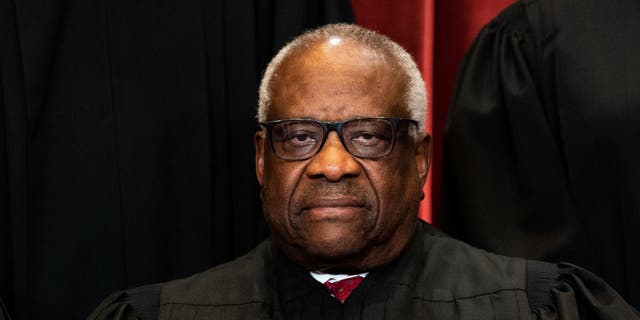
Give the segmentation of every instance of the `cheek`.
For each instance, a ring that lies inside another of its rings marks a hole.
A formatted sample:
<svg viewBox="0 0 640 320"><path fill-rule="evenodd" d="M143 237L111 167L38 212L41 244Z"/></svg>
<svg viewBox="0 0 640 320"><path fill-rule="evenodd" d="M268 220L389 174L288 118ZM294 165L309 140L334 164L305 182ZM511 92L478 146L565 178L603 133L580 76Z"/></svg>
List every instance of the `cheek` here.
<svg viewBox="0 0 640 320"><path fill-rule="evenodd" d="M407 159L398 159L392 163L384 164L370 168L370 179L379 198L381 210L381 219L387 222L393 220L401 220L404 214L412 214L411 209L421 198L421 188L417 171L415 167L415 162L412 162Z"/></svg>
<svg viewBox="0 0 640 320"><path fill-rule="evenodd" d="M283 220L288 213L288 205L301 176L304 171L304 164L297 162L290 162L280 161L276 159L265 159L263 182L261 193L263 204L263 210L266 217L271 220Z"/></svg>

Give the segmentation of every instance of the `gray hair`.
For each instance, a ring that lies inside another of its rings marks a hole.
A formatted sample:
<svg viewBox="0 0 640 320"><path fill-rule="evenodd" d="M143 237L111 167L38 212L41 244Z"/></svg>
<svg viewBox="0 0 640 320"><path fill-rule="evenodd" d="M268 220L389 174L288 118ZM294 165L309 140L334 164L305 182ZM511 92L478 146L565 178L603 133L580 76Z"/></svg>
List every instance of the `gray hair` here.
<svg viewBox="0 0 640 320"><path fill-rule="evenodd" d="M353 40L372 49L381 51L397 62L400 68L409 77L404 94L404 105L408 110L412 119L418 122L420 131L423 131L426 118L427 104L426 89L420 72L410 54L399 45L387 37L375 32L356 25L348 24L329 24L317 29L311 30L296 38L281 49L268 65L262 78L259 90L259 96L257 118L259 122L266 121L266 115L272 99L270 84L275 72L285 58L289 56L294 50L338 36Z"/></svg>

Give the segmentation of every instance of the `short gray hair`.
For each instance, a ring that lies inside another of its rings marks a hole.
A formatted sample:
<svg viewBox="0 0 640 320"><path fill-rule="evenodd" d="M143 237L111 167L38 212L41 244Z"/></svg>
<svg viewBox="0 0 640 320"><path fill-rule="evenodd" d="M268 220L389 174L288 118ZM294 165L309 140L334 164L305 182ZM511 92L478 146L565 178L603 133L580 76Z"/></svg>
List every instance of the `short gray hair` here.
<svg viewBox="0 0 640 320"><path fill-rule="evenodd" d="M268 65L262 78L259 90L259 96L257 118L259 122L266 121L266 116L272 97L270 85L274 74L284 59L289 56L293 50L329 39L335 36L342 37L353 40L372 49L378 50L394 59L408 77L408 82L405 88L404 97L404 105L408 110L412 119L418 122L420 131L423 131L426 118L427 106L427 99L425 85L417 66L410 54L399 45L387 37L375 32L353 24L331 24L311 30L296 38L281 49Z"/></svg>

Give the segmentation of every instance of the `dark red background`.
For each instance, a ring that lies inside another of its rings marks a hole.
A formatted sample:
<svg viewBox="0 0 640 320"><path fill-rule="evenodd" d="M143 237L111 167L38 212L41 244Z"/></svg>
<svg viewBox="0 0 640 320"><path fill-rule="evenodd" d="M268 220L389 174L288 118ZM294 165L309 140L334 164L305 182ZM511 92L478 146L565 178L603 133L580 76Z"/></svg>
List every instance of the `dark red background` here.
<svg viewBox="0 0 640 320"><path fill-rule="evenodd" d="M432 214L438 212L440 190L442 154L442 133L458 68L465 52L482 26L492 19L498 12L515 1L512 0L489 0L485 1L465 0L451 0L445 1L423 0L392 1L388 0L351 0L357 24L359 24L387 35L399 43L413 55L421 70L427 86L429 111L426 121L426 129L432 134L433 154L430 175L425 188L425 199L422 203L420 216L430 222Z"/></svg>

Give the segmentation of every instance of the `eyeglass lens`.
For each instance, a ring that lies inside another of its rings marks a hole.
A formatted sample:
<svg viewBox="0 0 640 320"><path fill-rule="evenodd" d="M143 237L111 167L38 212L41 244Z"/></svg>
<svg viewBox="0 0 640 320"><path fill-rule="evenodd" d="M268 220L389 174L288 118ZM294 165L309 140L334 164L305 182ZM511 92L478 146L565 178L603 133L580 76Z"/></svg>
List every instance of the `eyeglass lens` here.
<svg viewBox="0 0 640 320"><path fill-rule="evenodd" d="M393 125L390 121L383 119L355 119L343 123L338 129L345 147L354 156L365 158L381 157L386 155L392 150L394 134ZM271 131L273 145L276 152L280 157L291 160L308 158L316 154L323 144L325 132L322 124L313 121L295 120L282 122L274 125Z"/></svg>

